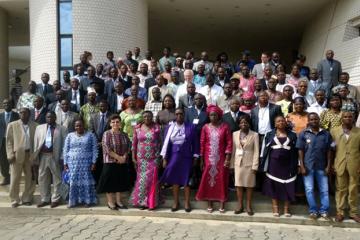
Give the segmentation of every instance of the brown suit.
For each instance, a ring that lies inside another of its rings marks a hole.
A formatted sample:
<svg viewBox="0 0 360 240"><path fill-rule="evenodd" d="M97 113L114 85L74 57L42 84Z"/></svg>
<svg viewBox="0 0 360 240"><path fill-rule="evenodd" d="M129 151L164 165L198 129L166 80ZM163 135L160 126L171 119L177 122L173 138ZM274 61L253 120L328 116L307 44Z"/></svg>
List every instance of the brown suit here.
<svg viewBox="0 0 360 240"><path fill-rule="evenodd" d="M232 156L230 164L230 168L234 168L235 172L235 186L240 187L255 187L256 175L252 170L258 170L259 160L259 137L257 133L250 130L248 134L245 138L242 146L240 143L240 131L233 132L233 149Z"/></svg>
<svg viewBox="0 0 360 240"><path fill-rule="evenodd" d="M29 138L30 148L26 149L26 137L21 119L13 122L9 123L7 130L6 137L6 143L7 157L10 163L11 180L9 193L12 203L20 203L19 193L20 181L22 173L24 171L25 183L25 187L24 191L22 195L22 202L31 202L33 194L35 190L35 186L36 182L32 175L32 169L31 154L33 153L34 145L34 138L35 130L37 125L35 122L31 121L28 122L29 132Z"/></svg>
<svg viewBox="0 0 360 240"><path fill-rule="evenodd" d="M351 129L348 139L344 133L341 125L331 130L331 134L334 141L336 145L336 152L334 166L336 174L336 205L338 214L344 215L344 210L346 206L346 197L348 197L348 204L350 207L350 216L357 215L358 199L358 191L359 173L357 172L360 168L360 128L354 127Z"/></svg>

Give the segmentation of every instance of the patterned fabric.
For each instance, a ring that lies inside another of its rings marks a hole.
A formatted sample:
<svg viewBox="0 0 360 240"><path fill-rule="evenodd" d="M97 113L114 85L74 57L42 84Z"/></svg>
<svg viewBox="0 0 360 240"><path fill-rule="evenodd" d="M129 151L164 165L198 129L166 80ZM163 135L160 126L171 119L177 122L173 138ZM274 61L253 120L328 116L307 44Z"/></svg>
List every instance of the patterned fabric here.
<svg viewBox="0 0 360 240"><path fill-rule="evenodd" d="M160 158L161 143L160 134L161 133L159 125L155 124L151 130L147 132L141 129L141 125L137 126L134 132L132 147L134 152L136 153L137 171L137 177L134 188L129 201L132 205L137 206L143 206L151 208L155 208L159 202L158 168L159 168Z"/></svg>
<svg viewBox="0 0 360 240"><path fill-rule="evenodd" d="M331 109L325 109L320 115L320 127L325 129L329 131L335 127L341 126L341 117L342 113L341 111L338 113L333 112Z"/></svg>
<svg viewBox="0 0 360 240"><path fill-rule="evenodd" d="M24 92L20 97L17 104L17 110L21 110L19 109L25 107L30 109L34 109L33 102L37 95L36 94L32 94L27 92Z"/></svg>
<svg viewBox="0 0 360 240"><path fill-rule="evenodd" d="M230 129L226 123L222 123L219 127L213 127L209 124L206 124L202 129L200 143L200 153L204 161L204 168L200 184L199 189L196 195L196 200L206 200L226 202L228 194L229 169L224 166L225 158L225 154L232 154L232 135Z"/></svg>
<svg viewBox="0 0 360 240"><path fill-rule="evenodd" d="M109 152L112 151L121 156L129 152L130 146L130 141L128 137L125 133L121 132L114 132L111 130L107 130L109 131L104 132L102 140L103 158L103 162L106 163L113 163L117 162L113 158L109 156Z"/></svg>
<svg viewBox="0 0 360 240"><path fill-rule="evenodd" d="M308 121L308 116L306 113L302 115L298 114L296 114L293 112L288 114L286 119L288 123L292 128L292 129L297 135L307 127Z"/></svg>
<svg viewBox="0 0 360 240"><path fill-rule="evenodd" d="M133 131L134 127L142 121L142 111L141 111L138 113L134 114L130 114L125 111L121 111L120 115L122 122L122 128L123 132L127 134L130 140L131 141L132 141L133 135Z"/></svg>
<svg viewBox="0 0 360 240"><path fill-rule="evenodd" d="M68 165L69 171L70 184L69 197L69 206L71 207L81 203L88 204L96 204L97 200L95 188L95 181L92 175L91 170L91 165L96 163L98 153L97 140L94 134L90 132L87 132L80 136L73 132L66 137L63 152L64 160L64 164Z"/></svg>
<svg viewBox="0 0 360 240"><path fill-rule="evenodd" d="M153 114L153 120L156 121L156 116L157 118L158 112L160 112L162 109L162 103L160 100L159 102L152 100L154 101L148 101L145 106L145 111L151 111Z"/></svg>
<svg viewBox="0 0 360 240"><path fill-rule="evenodd" d="M88 103L84 105L80 108L80 115L84 121L84 126L87 130L90 125L90 118L91 114L96 113L98 113L100 111L98 106L96 105L91 105Z"/></svg>

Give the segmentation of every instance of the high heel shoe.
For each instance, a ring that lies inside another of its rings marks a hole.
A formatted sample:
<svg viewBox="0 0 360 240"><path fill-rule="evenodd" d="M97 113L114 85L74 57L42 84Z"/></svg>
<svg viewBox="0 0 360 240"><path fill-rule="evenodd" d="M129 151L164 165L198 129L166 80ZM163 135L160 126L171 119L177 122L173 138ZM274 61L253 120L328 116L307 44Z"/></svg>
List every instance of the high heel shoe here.
<svg viewBox="0 0 360 240"><path fill-rule="evenodd" d="M110 210L118 210L116 203L115 206L111 207L113 206L110 206L109 202L107 205Z"/></svg>

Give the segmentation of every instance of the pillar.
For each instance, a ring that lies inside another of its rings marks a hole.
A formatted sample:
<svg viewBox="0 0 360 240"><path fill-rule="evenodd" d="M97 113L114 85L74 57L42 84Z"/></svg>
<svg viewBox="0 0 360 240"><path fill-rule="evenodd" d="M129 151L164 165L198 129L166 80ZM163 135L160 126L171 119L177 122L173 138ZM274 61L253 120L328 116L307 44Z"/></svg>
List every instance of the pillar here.
<svg viewBox="0 0 360 240"><path fill-rule="evenodd" d="M1 103L4 98L9 97L9 62L8 31L8 19L7 12L1 8L0 9L0 86L1 84L0 91L0 97Z"/></svg>

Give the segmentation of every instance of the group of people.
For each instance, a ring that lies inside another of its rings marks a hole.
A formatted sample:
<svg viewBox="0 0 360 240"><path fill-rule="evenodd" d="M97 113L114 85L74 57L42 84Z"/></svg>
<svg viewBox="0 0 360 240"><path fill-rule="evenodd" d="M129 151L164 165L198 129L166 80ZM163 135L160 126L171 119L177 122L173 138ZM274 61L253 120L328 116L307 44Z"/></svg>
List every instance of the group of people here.
<svg viewBox="0 0 360 240"><path fill-rule="evenodd" d="M305 66L305 56L299 55L288 73L278 52L261 54L261 62L256 64L247 51L242 54L242 59L235 64L230 63L226 53L220 53L215 62L211 62L206 52L201 53L200 60L195 60L193 52L187 52L184 59L177 54L171 54L170 48L164 48L163 57L157 61L148 50L143 59L138 48L134 48L134 55L128 50L125 57L114 61L114 54L109 50L105 64L91 65L92 53L84 52L80 57L80 63L74 65L74 77L67 71L63 71L63 81L54 80L51 85L49 73L41 74L41 84L30 81L27 92L23 93L16 102L17 112L13 110L10 98L3 101L5 112L0 114L1 166L4 181L2 185L10 184L10 195L12 206L31 205L36 183L39 184L41 200L37 207L49 205L53 208L61 203L60 190L65 178L69 181L68 208L83 204L88 207L97 204L97 193L106 193L107 205L112 210L127 209L122 193L132 190L128 204L141 209L155 209L161 204L163 188L171 187L174 201L170 211L177 211L180 207L179 197L180 187L184 189L184 208L186 212L191 212L190 195L191 189L197 189L196 200L207 201L209 214L214 211L213 201L220 202L219 212L224 213L230 185L235 187L238 203L234 213L239 214L246 211L248 215L253 215L252 196L256 187L272 199L272 213L276 218L282 213L287 217L291 216L290 203L295 201L297 196L305 195L309 206L309 217L315 220L319 217L329 220L329 190L333 185L334 173L336 181L336 221L344 221L346 205L350 206L349 217L360 223L357 206L360 169L360 119L356 123L360 94L357 88L349 84L349 74L341 71L341 63L334 59L334 51L328 50L325 58L313 70ZM25 187L21 200L19 196L19 185L22 172L25 176ZM320 208L315 201L315 182L320 195ZM284 203L283 212L279 208L280 201ZM51 183L54 189L51 195Z"/></svg>

